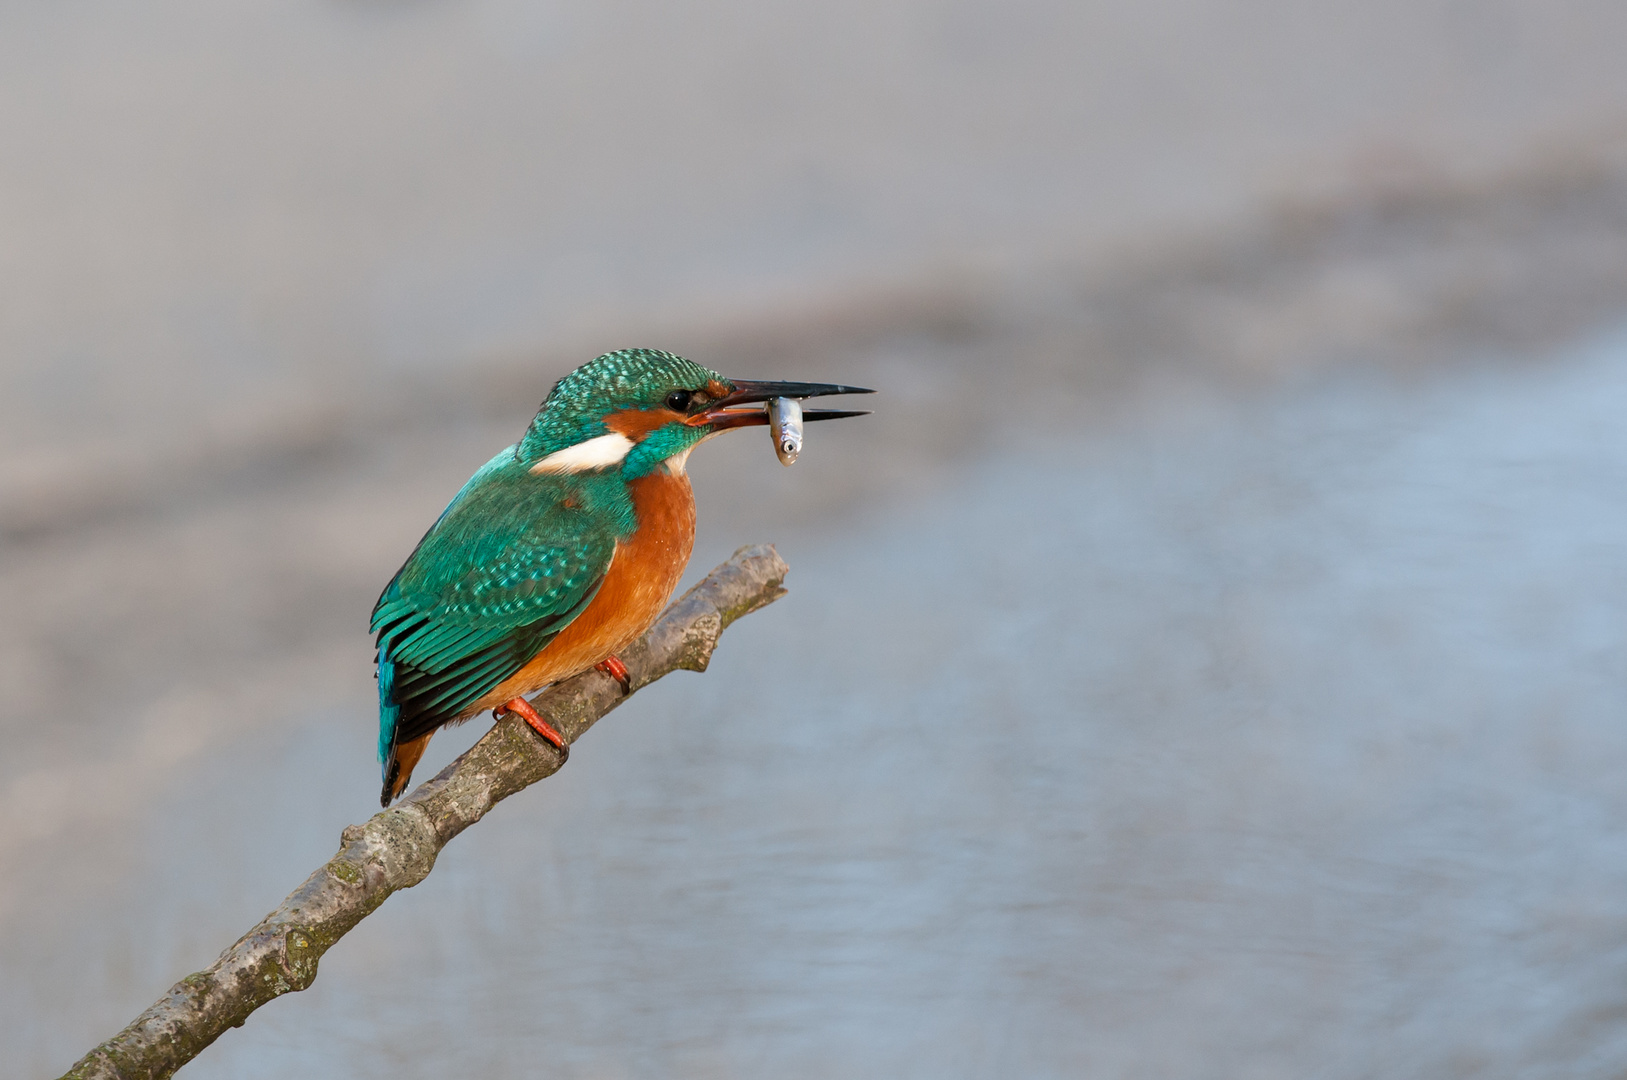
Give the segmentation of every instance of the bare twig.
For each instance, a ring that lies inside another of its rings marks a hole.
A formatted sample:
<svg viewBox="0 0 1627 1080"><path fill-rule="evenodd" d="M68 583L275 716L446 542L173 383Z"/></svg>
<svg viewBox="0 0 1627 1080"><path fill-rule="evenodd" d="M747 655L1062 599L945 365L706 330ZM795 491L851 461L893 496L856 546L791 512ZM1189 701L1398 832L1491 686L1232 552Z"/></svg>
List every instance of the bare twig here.
<svg viewBox="0 0 1627 1080"><path fill-rule="evenodd" d="M399 889L412 887L430 873L440 849L503 799L557 771L562 757L515 716L508 716L441 773L366 823L344 828L340 851L209 967L182 980L124 1030L89 1053L62 1079L153 1080L170 1076L232 1026L241 1026L254 1010L277 996L309 987L326 950ZM771 546L743 548L671 606L645 636L621 654L635 690L676 669L704 671L725 626L782 596L786 565ZM534 700L539 710L572 742L624 699L620 686L607 676L591 671L546 690Z"/></svg>

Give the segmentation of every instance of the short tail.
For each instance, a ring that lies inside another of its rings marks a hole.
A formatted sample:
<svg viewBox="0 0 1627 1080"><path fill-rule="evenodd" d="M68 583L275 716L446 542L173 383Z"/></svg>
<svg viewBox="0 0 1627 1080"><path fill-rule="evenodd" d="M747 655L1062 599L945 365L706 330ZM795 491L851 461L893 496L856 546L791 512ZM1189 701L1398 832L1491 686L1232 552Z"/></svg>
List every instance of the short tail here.
<svg viewBox="0 0 1627 1080"><path fill-rule="evenodd" d="M381 807L388 807L406 784L399 782L402 770L394 747L392 745L383 764L383 781L380 799ZM410 772L408 777L410 781Z"/></svg>
<svg viewBox="0 0 1627 1080"><path fill-rule="evenodd" d="M387 806L406 789L411 779L412 772L422 757L433 734L432 731L414 739L392 747L388 753L384 765L384 779L381 795L381 806Z"/></svg>
<svg viewBox="0 0 1627 1080"><path fill-rule="evenodd" d="M428 735L400 744L396 740L399 730L401 708L394 698L396 663L380 654L377 664L380 721L378 754L382 767L381 805L386 807L400 795L410 781L413 769L421 758L429 739Z"/></svg>

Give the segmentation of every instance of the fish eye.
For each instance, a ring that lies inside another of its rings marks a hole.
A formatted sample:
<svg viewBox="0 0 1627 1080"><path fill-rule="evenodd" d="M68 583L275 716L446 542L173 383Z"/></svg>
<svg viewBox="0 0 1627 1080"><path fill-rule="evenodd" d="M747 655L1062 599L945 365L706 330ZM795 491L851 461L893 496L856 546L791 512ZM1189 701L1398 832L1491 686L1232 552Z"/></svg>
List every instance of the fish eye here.
<svg viewBox="0 0 1627 1080"><path fill-rule="evenodd" d="M676 390L669 394L665 400L666 407L676 412L686 412L690 406L693 395L691 391L685 390Z"/></svg>

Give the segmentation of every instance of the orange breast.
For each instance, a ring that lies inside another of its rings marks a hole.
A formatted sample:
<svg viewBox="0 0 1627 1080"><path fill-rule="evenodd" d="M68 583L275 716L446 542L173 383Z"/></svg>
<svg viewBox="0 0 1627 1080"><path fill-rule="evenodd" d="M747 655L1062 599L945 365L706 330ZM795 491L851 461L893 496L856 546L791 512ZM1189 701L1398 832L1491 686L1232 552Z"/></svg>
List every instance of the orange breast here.
<svg viewBox="0 0 1627 1080"><path fill-rule="evenodd" d="M695 523L694 501L688 476L660 469L628 484L639 526L634 534L618 544L602 585L589 606L524 667L468 709L469 716L581 672L631 644L655 621L678 583L692 551Z"/></svg>

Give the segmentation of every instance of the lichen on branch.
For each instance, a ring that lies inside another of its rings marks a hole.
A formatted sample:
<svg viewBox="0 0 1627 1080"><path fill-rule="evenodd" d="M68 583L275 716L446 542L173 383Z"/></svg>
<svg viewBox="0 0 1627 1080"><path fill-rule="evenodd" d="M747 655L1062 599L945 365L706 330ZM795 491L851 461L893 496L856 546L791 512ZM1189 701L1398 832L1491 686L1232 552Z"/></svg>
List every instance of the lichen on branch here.
<svg viewBox="0 0 1627 1080"><path fill-rule="evenodd" d="M62 1080L154 1080L171 1076L230 1027L241 1026L255 1009L282 994L306 989L316 977L320 956L396 891L416 885L431 872L441 848L503 799L558 771L564 757L511 713L437 776L367 822L343 829L340 851L207 968L180 981L121 1032L88 1053ZM644 636L621 654L633 692L675 670L705 671L722 632L729 624L781 597L787 567L771 545L740 549L670 607ZM625 699L621 687L609 676L590 670L540 693L532 702L571 743Z"/></svg>

